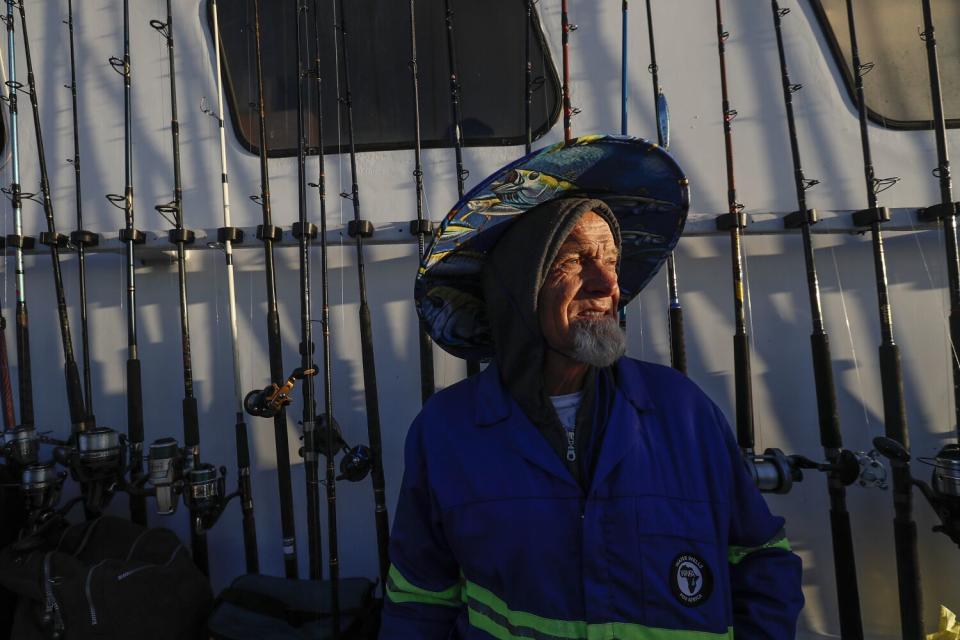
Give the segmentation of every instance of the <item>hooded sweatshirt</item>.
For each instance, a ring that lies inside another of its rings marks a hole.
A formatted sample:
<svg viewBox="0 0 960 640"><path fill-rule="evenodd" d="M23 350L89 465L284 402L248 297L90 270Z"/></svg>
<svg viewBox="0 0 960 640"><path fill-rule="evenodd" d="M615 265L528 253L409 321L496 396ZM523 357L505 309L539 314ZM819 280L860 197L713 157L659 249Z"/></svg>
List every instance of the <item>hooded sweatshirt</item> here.
<svg viewBox="0 0 960 640"><path fill-rule="evenodd" d="M539 294L561 245L584 214L593 211L608 222L618 249L621 243L619 226L613 213L603 201L584 198L564 198L545 203L520 215L500 239L488 257L483 274L484 297L495 349L495 361L504 386L526 415L551 445L583 487L588 485L593 451L599 450L591 444L600 437L612 388L612 370L590 367L583 388L584 394L577 414L576 431L577 461L568 461L566 454L567 447L565 432L543 384L542 369L546 352L550 348L541 332L538 314Z"/></svg>

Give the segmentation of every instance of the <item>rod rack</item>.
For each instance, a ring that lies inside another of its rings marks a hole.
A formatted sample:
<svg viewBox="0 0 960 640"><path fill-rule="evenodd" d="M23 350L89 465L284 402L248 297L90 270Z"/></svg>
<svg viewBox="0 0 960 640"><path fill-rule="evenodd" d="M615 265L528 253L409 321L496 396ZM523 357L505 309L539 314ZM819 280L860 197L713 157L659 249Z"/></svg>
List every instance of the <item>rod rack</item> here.
<svg viewBox="0 0 960 640"><path fill-rule="evenodd" d="M741 231L748 236L799 234L799 229L785 228L784 221L789 212L755 212L746 214L748 224ZM817 222L811 226L811 232L822 234L860 234L870 230L854 226L851 219L854 210L818 210L816 214ZM175 259L176 247L170 242L167 231L145 231L145 242L138 247L138 259L144 264L164 263ZM410 232L410 222L374 222L372 235L364 240L366 244L392 245L397 244L415 244L418 238ZM911 231L930 230L936 227L936 222L923 220L919 215L925 208L901 207L889 209L891 219L882 225L884 231ZM717 230L715 221L720 213L689 213L683 236L700 236L721 235L726 232ZM98 244L86 247L87 253L123 253L126 249L117 232L100 234ZM223 247L218 241L218 228L194 230L195 241L185 246L186 250L217 249ZM352 240L345 225L330 225L327 234L327 242L332 246ZM262 248L261 243L256 237L256 227L238 227L243 234L244 241L233 243L234 248ZM291 227L283 227L281 238L275 243L276 247L298 247L298 241L294 236ZM25 242L25 254L35 254L49 251L41 242ZM75 253L75 246L65 242L61 247L64 253ZM7 244L0 237L0 249Z"/></svg>

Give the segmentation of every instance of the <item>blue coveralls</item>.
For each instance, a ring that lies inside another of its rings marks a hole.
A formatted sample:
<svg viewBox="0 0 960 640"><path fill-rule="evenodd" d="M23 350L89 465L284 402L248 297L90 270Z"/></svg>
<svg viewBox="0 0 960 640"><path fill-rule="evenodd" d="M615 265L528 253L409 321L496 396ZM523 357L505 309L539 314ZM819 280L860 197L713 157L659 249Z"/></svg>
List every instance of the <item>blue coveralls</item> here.
<svg viewBox="0 0 960 640"><path fill-rule="evenodd" d="M613 639L636 640L793 638L802 601L800 559L792 553L783 532L783 519L772 516L746 470L727 423L718 408L688 378L662 366L621 358L617 364L615 396L589 490L584 492L552 448L502 386L495 366L432 396L407 435L405 473L392 533L390 578L387 585L381 639Z"/></svg>

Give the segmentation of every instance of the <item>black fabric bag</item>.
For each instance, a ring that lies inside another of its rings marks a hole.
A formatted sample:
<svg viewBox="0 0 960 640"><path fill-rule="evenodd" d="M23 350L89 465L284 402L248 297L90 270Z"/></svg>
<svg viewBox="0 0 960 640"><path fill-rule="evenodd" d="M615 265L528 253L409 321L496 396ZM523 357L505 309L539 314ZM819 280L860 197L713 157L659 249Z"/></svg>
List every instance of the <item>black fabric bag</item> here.
<svg viewBox="0 0 960 640"><path fill-rule="evenodd" d="M0 465L0 549L15 541L19 532L26 520L26 511L22 492L19 485L19 478L10 465ZM16 599L14 594L0 587L0 638L10 638Z"/></svg>
<svg viewBox="0 0 960 640"><path fill-rule="evenodd" d="M0 551L0 585L18 595L19 599L11 637L20 640L34 640L55 637L65 640L86 639L191 640L202 637L204 621L210 610L213 598L208 581L195 565L189 553L173 532L163 528L149 529L118 518L104 516L88 522L61 529L56 535L32 545L28 552L20 542Z"/></svg>
<svg viewBox="0 0 960 640"><path fill-rule="evenodd" d="M249 574L238 578L221 593L207 624L209 637L218 640L322 640L332 637L332 618L330 604L330 583L326 581L285 579L277 577ZM364 578L346 578L339 581L340 590L341 630L340 637L344 640L376 638L378 611L377 602L373 597L374 583Z"/></svg>

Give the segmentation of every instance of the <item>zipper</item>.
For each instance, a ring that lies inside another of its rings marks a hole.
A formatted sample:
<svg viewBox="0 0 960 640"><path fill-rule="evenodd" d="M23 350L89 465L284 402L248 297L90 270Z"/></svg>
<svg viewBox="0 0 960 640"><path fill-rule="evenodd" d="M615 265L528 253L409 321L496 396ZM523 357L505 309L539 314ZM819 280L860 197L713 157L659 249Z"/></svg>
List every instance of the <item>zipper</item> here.
<svg viewBox="0 0 960 640"><path fill-rule="evenodd" d="M577 458L576 447L575 430L571 429L569 430L565 429L567 442L566 459L570 462L575 462Z"/></svg>
<svg viewBox="0 0 960 640"><path fill-rule="evenodd" d="M85 593L89 610L89 618L92 626L97 626L98 622L91 591L92 578L95 569L103 564L107 560L103 560L92 566L88 572L85 582Z"/></svg>
<svg viewBox="0 0 960 640"><path fill-rule="evenodd" d="M45 612L51 615L53 622L53 630L62 633L64 629L64 625L60 606L53 591L54 578L51 575L51 560L53 552L52 551L45 554L43 564L44 577L45 607Z"/></svg>

